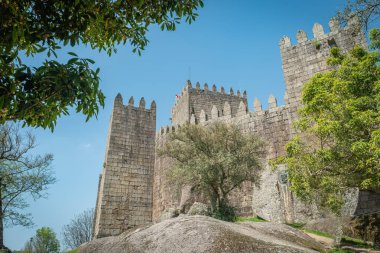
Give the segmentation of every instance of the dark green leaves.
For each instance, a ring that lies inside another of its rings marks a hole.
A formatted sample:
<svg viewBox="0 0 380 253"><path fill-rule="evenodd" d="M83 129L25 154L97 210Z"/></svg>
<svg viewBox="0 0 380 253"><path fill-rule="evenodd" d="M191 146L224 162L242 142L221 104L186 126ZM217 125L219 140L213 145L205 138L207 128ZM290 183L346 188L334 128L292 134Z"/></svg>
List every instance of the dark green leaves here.
<svg viewBox="0 0 380 253"><path fill-rule="evenodd" d="M99 69L93 70L91 68L92 60L74 57L68 60L67 64L62 64L56 61L50 60L46 60L41 67L31 68L25 65L15 67L8 67L3 64L2 67L9 74L2 79L1 86L2 96L0 97L3 102L2 110L0 114L0 123L4 123L8 120L20 120L25 122L25 125L37 127L49 128L53 130L57 120L60 116L68 114L67 107L75 107L77 112L80 112L86 115L86 120L98 113L99 107L104 105L104 96L99 87ZM74 56L77 54L69 53Z"/></svg>
<svg viewBox="0 0 380 253"><path fill-rule="evenodd" d="M25 125L53 129L58 117L68 114L68 108L74 106L76 111L84 114L87 120L98 113L99 107L104 105L104 97L99 87L99 70L93 71L90 66L95 62L90 59L82 59L72 51L68 54L74 57L66 63L62 63L49 59L45 61L43 65L35 68L23 64L18 56L20 52L24 52L27 57L46 52L47 58L56 57L61 45L74 47L80 44L89 44L91 48L106 52L110 55L116 52L117 45L129 43L133 48L133 52L140 55L149 42L146 36L149 25L156 24L164 30L175 30L177 24L184 18L189 23L195 20L197 8L203 6L203 0L166 1L120 0L113 1L109 0L91 0L76 1L50 0L43 1L31 0L19 0L17 1L0 1L0 99L1 103L0 114L0 123L10 120L20 120Z"/></svg>

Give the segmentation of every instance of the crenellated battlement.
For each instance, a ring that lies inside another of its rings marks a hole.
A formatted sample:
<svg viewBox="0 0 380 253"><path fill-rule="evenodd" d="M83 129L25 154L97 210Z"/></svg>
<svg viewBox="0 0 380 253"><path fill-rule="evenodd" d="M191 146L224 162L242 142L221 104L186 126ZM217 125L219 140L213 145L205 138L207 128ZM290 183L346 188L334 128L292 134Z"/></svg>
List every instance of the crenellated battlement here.
<svg viewBox="0 0 380 253"><path fill-rule="evenodd" d="M280 41L280 48L283 52L283 50L295 50L298 46L302 46L306 44L313 44L317 47L320 47L322 43L327 42L330 47L334 46L338 46L335 41L329 40L328 39L335 36L343 31L352 30L359 31L361 30L357 28L360 24L357 16L352 16L348 23L346 27L342 28L340 26L339 21L335 18L330 19L329 24L330 33L325 33L323 26L319 23L315 23L312 29L313 38L309 39L306 32L303 30L298 30L296 36L297 44L292 44L291 40L288 36L284 36Z"/></svg>
<svg viewBox="0 0 380 253"><path fill-rule="evenodd" d="M135 106L134 97L132 96L129 98L128 103L127 105L124 105L122 95L119 93L118 93L114 101L114 106L123 106L125 109L130 108L128 109L142 110L149 111L154 110L155 112L156 108L156 104L154 100L151 103L150 108L146 109L146 102L144 97L141 97L138 106Z"/></svg>
<svg viewBox="0 0 380 253"><path fill-rule="evenodd" d="M114 108L117 107L121 107L125 109L123 110L130 109L131 109L143 111L147 112L148 111L156 111L156 102L153 100L151 103L149 108L145 108L146 106L145 98L141 96L138 106L135 106L135 100L133 96L130 97L127 105L124 105L123 100L123 98L120 93L118 93L115 98L114 103Z"/></svg>
<svg viewBox="0 0 380 253"><path fill-rule="evenodd" d="M242 94L238 89L235 94L232 88L230 88L228 94L223 86L218 89L216 85L212 85L210 90L209 84L205 83L202 89L199 82L197 82L194 88L189 80L187 81L185 86L182 90L180 94L176 95L176 99L175 104L172 109L172 124L182 124L186 122L190 122L193 114L195 122L199 122L201 110L205 112L206 117L211 116L212 105L214 105L218 108L218 112L213 112L219 115L224 114L223 109L224 102L229 102L231 109L231 115L236 115L240 101L244 101L247 105L247 92L243 90Z"/></svg>
<svg viewBox="0 0 380 253"><path fill-rule="evenodd" d="M172 126L167 125L165 126L160 127L159 131L156 134L156 139L160 139L162 136L166 136L166 135L174 132L181 128L181 125L170 125Z"/></svg>
<svg viewBox="0 0 380 253"><path fill-rule="evenodd" d="M237 112L234 114L232 114L231 107L230 103L228 101L224 102L223 106L213 104L208 110L201 109L199 114L192 113L190 117L190 121L185 123L196 124L208 124L215 121L219 121L234 120L234 119L239 120L247 115L250 117L254 117L258 115L262 115L281 110L285 106L277 106L277 99L271 94L268 99L268 109L263 110L261 102L256 98L254 101L254 111L250 113L248 109L248 106L244 100L240 101ZM161 127L157 133L155 138L159 138L168 134L174 132L181 127L181 124L175 124L177 125L165 126Z"/></svg>
<svg viewBox="0 0 380 253"><path fill-rule="evenodd" d="M240 91L238 90L237 89L236 93L235 95L232 86L229 90L228 94L226 94L225 88L221 85L218 91L216 84L213 84L211 89L210 91L209 86L206 82L203 86L203 89L201 89L201 85L198 81L193 89L191 82L189 81L191 80L187 80L186 84L179 94L176 94L174 107L178 104L180 103L181 99L183 99L185 95L189 93L192 89L197 91L200 92L205 92L203 93L211 92L216 94L233 96L246 98L247 97L247 93L244 89L242 96Z"/></svg>
<svg viewBox="0 0 380 253"><path fill-rule="evenodd" d="M352 16L345 27L341 28L338 21L334 18L330 20L329 24L330 32L326 33L322 25L316 22L312 28L313 38L309 39L305 31L299 30L296 35L297 40L297 44L292 45L290 38L286 36L281 39L280 44L280 48L282 60L282 66L286 88L286 92L284 97L286 105L290 107L291 118L296 120L298 108L301 106L302 87L310 78L316 74L330 70L332 66L328 65L326 60L329 57L331 48L336 47L340 48L343 53L347 52L355 45L359 45L366 47L366 40L364 34L360 28L357 16Z"/></svg>

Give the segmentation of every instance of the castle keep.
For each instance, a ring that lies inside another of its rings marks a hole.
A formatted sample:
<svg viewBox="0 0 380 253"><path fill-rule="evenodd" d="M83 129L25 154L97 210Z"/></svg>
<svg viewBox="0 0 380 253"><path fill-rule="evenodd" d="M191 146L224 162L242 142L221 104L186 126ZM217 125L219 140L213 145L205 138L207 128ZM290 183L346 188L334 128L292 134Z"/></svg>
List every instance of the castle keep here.
<svg viewBox="0 0 380 253"><path fill-rule="evenodd" d="M218 90L214 84L211 88L206 83L202 88L199 83L192 85L189 80L178 97L172 110L172 125L163 127L156 133L156 106L154 101L146 110L144 98L140 100L139 106L135 107L132 97L125 106L120 93L115 99L109 126L105 162L99 180L94 229L94 238L116 235L132 227L159 220L165 212L171 209L185 209L200 197L193 196L189 188L185 187L179 193L166 182L165 172L173 162L169 158L159 157L155 154L156 150L164 144L170 132L175 131L179 126L187 123L208 125L212 121L221 121L239 126L242 131L256 133L267 143L268 160L284 154L284 146L294 134L292 124L297 118L297 110L300 106L300 102L302 85L315 74L329 70L326 60L332 47L339 47L345 53L356 44L366 47L365 35L357 28L357 22L353 18L345 28L340 28L336 20L331 20L329 24L330 32L326 34L320 23L313 26L313 38L309 39L304 31L297 31L297 44L292 44L287 36L280 41L283 74L286 86L285 105L278 106L276 99L272 96L268 99L269 108L264 110L260 102L256 98L253 112L248 111L248 101L246 92L226 90L222 87ZM315 207L301 203L289 190L286 178L286 167L280 166L274 172L267 165L260 187L256 187L247 182L232 194L230 200L240 215L258 215L268 220L280 222L304 222L322 216ZM348 205L350 214L368 212L377 208L376 199L380 197L366 192L356 192Z"/></svg>
<svg viewBox="0 0 380 253"><path fill-rule="evenodd" d="M108 134L105 161L102 174L99 179L99 186L97 200L97 205L95 211L95 220L94 229L96 237L101 237L113 235L117 235L129 228L152 221L152 194L155 147L156 107L154 100L149 109L145 109L145 101L142 97L137 108L134 105L134 100L131 96L127 106L123 105L122 97L119 93L115 98L113 111L111 116Z"/></svg>

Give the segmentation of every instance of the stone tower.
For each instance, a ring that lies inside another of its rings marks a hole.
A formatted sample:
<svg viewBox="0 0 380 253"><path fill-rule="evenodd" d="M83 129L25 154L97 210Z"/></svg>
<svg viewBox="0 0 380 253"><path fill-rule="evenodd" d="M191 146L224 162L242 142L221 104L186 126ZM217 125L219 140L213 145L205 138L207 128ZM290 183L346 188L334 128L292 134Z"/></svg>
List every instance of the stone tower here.
<svg viewBox="0 0 380 253"><path fill-rule="evenodd" d="M353 16L346 27L340 28L339 23L335 18L331 19L329 23L330 33L325 33L322 24L315 23L312 30L313 34L313 38L309 40L305 31L299 30L296 35L297 40L297 44L292 45L289 37L284 36L280 42L280 47L283 73L286 86L285 99L285 105L289 106L289 110L292 122L297 116L297 110L300 105L302 87L308 80L316 74L330 70L331 66L327 65L327 59L330 54L331 47L339 47L344 54L356 45L360 45L366 47L366 39L360 27L356 16Z"/></svg>
<svg viewBox="0 0 380 253"><path fill-rule="evenodd" d="M133 97L130 98L128 105L124 106L121 95L119 93L115 99L108 132L105 161L103 171L99 179L98 193L95 213L95 217L93 237L96 238L117 235L129 228L150 222L152 219L152 203L153 175L155 156L156 103L153 101L149 110L145 108L145 99L141 98L139 106L135 108Z"/></svg>
<svg viewBox="0 0 380 253"><path fill-rule="evenodd" d="M213 116L220 117L224 115L228 115L235 116L238 111L241 100L247 106L247 96L245 90L242 95L238 90L235 95L232 88L227 92L225 90L222 86L218 92L215 83L210 90L206 82L202 90L199 83L197 83L195 88L193 88L189 80L187 83L180 95L177 95L175 104L172 110L172 125L181 125L186 122L190 122L199 123L201 112L206 121L210 120ZM228 111L224 108L226 101L229 105ZM213 106L215 106L213 111Z"/></svg>

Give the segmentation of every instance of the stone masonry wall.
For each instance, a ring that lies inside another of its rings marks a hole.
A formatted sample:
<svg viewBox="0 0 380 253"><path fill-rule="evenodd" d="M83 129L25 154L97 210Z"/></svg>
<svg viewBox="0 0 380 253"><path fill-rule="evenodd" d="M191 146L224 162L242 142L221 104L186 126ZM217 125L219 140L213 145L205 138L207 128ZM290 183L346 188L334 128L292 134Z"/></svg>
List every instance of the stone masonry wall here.
<svg viewBox="0 0 380 253"><path fill-rule="evenodd" d="M359 199L355 213L355 215L371 214L377 212L379 212L380 208L380 192L366 191L360 191L359 194Z"/></svg>
<svg viewBox="0 0 380 253"><path fill-rule="evenodd" d="M172 123L175 124L183 124L184 122L188 122L190 118L189 94L187 91L186 86L181 92L180 94L176 96L175 104L172 109Z"/></svg>
<svg viewBox="0 0 380 253"><path fill-rule="evenodd" d="M272 96L268 99L269 109L263 110L260 101L254 100L255 112L247 112L247 99L245 91L242 97L225 94L224 87L217 93L215 84L210 92L207 83L202 91L198 82L194 89L189 82L182 93L186 99L179 97L173 109L174 115L182 111L188 113L183 117L173 116L173 126L187 122L207 125L216 120L238 125L243 132L249 132L257 134L266 142L268 155L266 161L285 154L284 146L290 139L294 132L291 125L297 118L297 110L301 105L300 101L302 85L310 79L314 74L326 71L330 69L326 62L331 47L338 46L345 53L356 44L366 46L366 41L363 33L358 29L355 20L351 20L346 28L340 28L335 20L329 22L331 32L325 35L321 24L315 24L313 28L314 39L308 40L305 32L300 30L297 34L298 45L292 46L289 38L285 37L281 40L280 45L285 83L286 83L285 105L278 107L276 99ZM289 188L289 182L280 179L286 174L286 168L281 167L274 170L267 165L263 174L260 186L254 186L248 183L243 184L242 188L232 193L230 201L241 215L259 215L266 219L281 222L304 222L310 219L318 219L321 215L315 206L303 204L295 198ZM161 197L158 202L154 196L155 210L154 217L159 217L161 212L168 208L172 208L181 201L178 192L175 193L176 197L171 196L170 190L163 185L156 184L156 180L162 180L162 174L170 165L170 161L156 161L155 190ZM173 127L166 127L157 134L157 145L161 145L165 140L164 135L171 131Z"/></svg>
<svg viewBox="0 0 380 253"><path fill-rule="evenodd" d="M97 238L108 236L117 235L132 227L150 222L152 219L152 205L153 175L155 155L155 143L156 107L153 101L150 109L145 109L145 101L142 97L138 108L134 107L134 102L132 97L128 105L124 107L120 93L115 99L113 112L112 113L104 167L99 186L99 190L97 202L94 237Z"/></svg>
<svg viewBox="0 0 380 253"><path fill-rule="evenodd" d="M121 96L116 97L110 124L105 164L99 184L94 232L94 237L99 237L119 234L130 227L158 220L164 212L170 209L182 209L187 202L202 200L202 196L192 195L189 185L180 190L167 180L166 173L173 163L171 159L157 156L157 152L167 140L169 134L181 125L186 123L207 125L215 121L219 121L237 125L243 132L256 134L266 142L267 154L260 184L256 185L246 182L238 189L231 193L230 202L236 209L238 214L246 216L258 215L268 220L280 222L306 222L324 217L315 206L302 203L290 191L286 171L286 167L282 165L275 169L269 166L269 160L285 154L284 146L294 134L292 123L298 118L297 111L301 105L301 87L314 75L332 68L325 63L331 47L337 46L345 53L356 44L366 46L365 36L358 28L356 20L352 19L346 28L340 28L335 19L329 22L331 33L325 34L321 25L315 24L313 28L314 39L309 40L303 30L297 33L297 45L292 45L288 37L284 37L280 43L284 77L286 86L285 105L277 106L276 98L270 96L268 100L268 108L264 111L259 100L254 100L254 112L248 112L247 92L234 94L231 88L227 95L222 86L219 92L214 84L210 90L206 83L202 90L198 82L193 89L189 80L179 95L176 96L176 102L172 110L172 126L162 127L155 136L155 103L149 110L145 110L145 101L141 99L139 108L135 108L131 99L128 106L123 106ZM350 202L350 213L361 214L379 210L379 193L359 192Z"/></svg>
<svg viewBox="0 0 380 253"><path fill-rule="evenodd" d="M215 121L222 121L231 124L236 124L244 132L250 132L256 134L265 141L267 145L268 159L274 158L284 153L282 148L289 139L289 127L287 111L285 107L277 107L276 99L272 95L269 100L270 109L263 111L258 101L255 101L255 112L247 113L247 100L241 100L236 109L233 116L230 112L225 115L221 115L214 112L215 106L211 105L211 109L204 108L202 111L209 111L211 115L206 122L205 114L201 113L195 116L199 119L199 124L207 125ZM170 208L179 208L179 204L184 201L181 199L181 192L176 191L166 182L165 175L166 170L172 165L172 161L167 158L156 157L154 184L154 197L153 220L158 219L164 211ZM275 210L281 205L279 197L273 198L268 203L268 199L260 191L261 187L256 187L249 182L245 182L240 189L233 191L230 197L230 201L239 215L248 216L255 214L261 210L264 205L268 206L276 206ZM156 148L160 147L164 144L169 133L177 129L173 126L162 127L157 134L156 139ZM217 103L226 112L231 108L229 102L225 100L223 96L219 96ZM275 191L273 196L280 196L274 185L271 186ZM256 195L264 198L255 200ZM268 219L273 216L261 215ZM277 173L274 178L277 180ZM253 191L256 189L257 193Z"/></svg>
<svg viewBox="0 0 380 253"><path fill-rule="evenodd" d="M297 117L297 110L300 106L301 92L303 86L313 75L332 69L332 67L327 65L326 61L332 47L339 47L345 53L356 44L366 47L366 40L364 34L358 26L357 18L353 18L345 28L340 28L337 20L331 18L329 25L331 31L326 34L322 25L315 23L313 27L313 39L309 40L306 33L302 30L297 31L297 44L293 46L288 36L284 36L280 42L280 49L281 53L283 74L286 85L285 104L288 105L292 123Z"/></svg>
<svg viewBox="0 0 380 253"><path fill-rule="evenodd" d="M200 87L199 81L194 89L189 80L182 91L181 95L177 97L176 102L172 110L172 125L180 125L191 121L192 114L194 117L193 121L197 123L200 121L200 117L204 117L206 121L211 119L213 113L219 116L228 115L236 116L240 102L242 101L247 105L247 98L245 90L242 95L239 90L235 95L231 87L227 94L222 86L218 92L215 83L210 91L207 83L202 90ZM230 108L225 113L224 103L229 102ZM204 116L200 116L203 109ZM215 111L211 111L215 105Z"/></svg>
<svg viewBox="0 0 380 253"><path fill-rule="evenodd" d="M174 163L170 158L162 157L156 155L155 164L154 174L153 193L153 204L152 217L153 221L159 220L162 214L166 210L173 208L175 209L178 207L180 199L180 194L175 186L171 185L167 180L166 173L168 169ZM163 145L167 139L168 135L163 133L169 133L169 128L163 129L161 127L162 133L157 133L156 142L156 153Z"/></svg>

